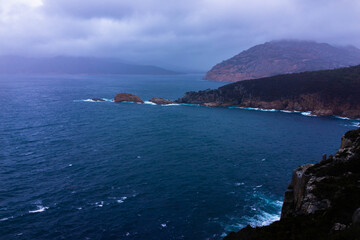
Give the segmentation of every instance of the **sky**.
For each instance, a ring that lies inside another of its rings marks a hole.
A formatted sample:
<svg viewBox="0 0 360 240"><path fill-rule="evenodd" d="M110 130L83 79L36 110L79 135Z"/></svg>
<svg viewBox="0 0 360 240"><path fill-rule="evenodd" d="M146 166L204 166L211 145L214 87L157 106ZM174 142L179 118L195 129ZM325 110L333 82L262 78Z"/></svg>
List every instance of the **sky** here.
<svg viewBox="0 0 360 240"><path fill-rule="evenodd" d="M0 55L51 56L80 56L117 58L133 63L150 64L167 67L206 70L217 63L227 59L254 45L273 40L289 39L310 40L338 45L353 45L360 48L360 0L354 0L0 0Z"/></svg>

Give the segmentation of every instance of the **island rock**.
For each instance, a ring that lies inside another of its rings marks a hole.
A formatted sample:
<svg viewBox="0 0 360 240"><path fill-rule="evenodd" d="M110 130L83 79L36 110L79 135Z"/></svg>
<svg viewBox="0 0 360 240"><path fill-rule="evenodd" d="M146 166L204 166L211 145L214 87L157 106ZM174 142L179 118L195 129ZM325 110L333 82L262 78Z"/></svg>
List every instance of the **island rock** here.
<svg viewBox="0 0 360 240"><path fill-rule="evenodd" d="M96 102L97 101L106 101L104 99L100 98L92 98L91 100Z"/></svg>
<svg viewBox="0 0 360 240"><path fill-rule="evenodd" d="M151 98L149 101L156 104L161 105L175 104L174 103L174 102L170 100L162 98Z"/></svg>
<svg viewBox="0 0 360 240"><path fill-rule="evenodd" d="M135 95L128 93L120 93L116 94L116 95L114 99L115 102L129 102L140 103L144 103L142 99L139 97Z"/></svg>

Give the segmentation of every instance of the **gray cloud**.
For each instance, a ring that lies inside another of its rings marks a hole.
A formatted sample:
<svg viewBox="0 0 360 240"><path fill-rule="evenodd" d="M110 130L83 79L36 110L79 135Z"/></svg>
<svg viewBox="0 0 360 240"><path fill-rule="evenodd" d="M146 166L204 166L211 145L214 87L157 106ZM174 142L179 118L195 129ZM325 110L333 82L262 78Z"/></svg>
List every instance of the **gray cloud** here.
<svg viewBox="0 0 360 240"><path fill-rule="evenodd" d="M179 1L171 0L134 0L130 1L118 0L1 0L0 5L0 50L1 54L32 55L63 55L117 57L128 61L164 65L174 65L198 69L205 69L253 45L276 39L297 39L312 40L341 45L354 45L360 47L360 2L356 0L320 0L316 1L304 0L220 0Z"/></svg>

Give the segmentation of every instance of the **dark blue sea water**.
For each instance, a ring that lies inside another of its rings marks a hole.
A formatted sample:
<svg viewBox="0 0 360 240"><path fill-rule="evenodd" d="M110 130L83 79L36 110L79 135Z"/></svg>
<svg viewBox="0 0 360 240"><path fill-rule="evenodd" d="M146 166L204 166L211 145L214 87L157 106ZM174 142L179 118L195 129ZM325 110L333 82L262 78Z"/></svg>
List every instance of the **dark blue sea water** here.
<svg viewBox="0 0 360 240"><path fill-rule="evenodd" d="M284 191L290 180L292 170L301 164L319 161L324 153L334 153L339 146L341 135L354 127L352 121L333 118L316 118L294 113L252 111L237 109L184 106L156 106L148 104L141 104L83 101L92 97L113 98L117 92L128 92L138 95L146 100L152 97L179 98L187 91L219 87L225 83L202 81L200 75L181 75L173 76L0 76L0 239L176 239L219 239L231 230L238 230L248 224L255 226L265 224L278 219Z"/></svg>

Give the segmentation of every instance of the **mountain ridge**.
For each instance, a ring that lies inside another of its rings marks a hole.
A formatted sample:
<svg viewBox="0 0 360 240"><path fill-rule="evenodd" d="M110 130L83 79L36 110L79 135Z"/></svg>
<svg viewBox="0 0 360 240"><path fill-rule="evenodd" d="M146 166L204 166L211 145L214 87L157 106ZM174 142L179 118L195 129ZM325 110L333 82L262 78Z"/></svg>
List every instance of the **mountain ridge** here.
<svg viewBox="0 0 360 240"><path fill-rule="evenodd" d="M12 56L2 56L0 59L0 74L141 74L168 75L179 74L181 73L150 65L141 65L125 63L119 59L111 58L74 57L69 57L63 56L40 58Z"/></svg>
<svg viewBox="0 0 360 240"><path fill-rule="evenodd" d="M310 41L283 40L268 42L254 46L224 61L215 65L211 70L206 73L204 79L208 80L227 81L238 81L273 76L281 74L320 70L333 69L351 66L360 64L360 50L353 46L341 47L335 47L326 43L318 43Z"/></svg>

